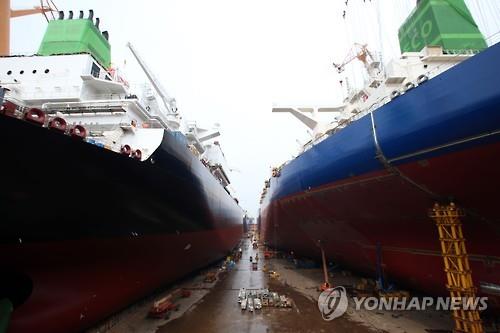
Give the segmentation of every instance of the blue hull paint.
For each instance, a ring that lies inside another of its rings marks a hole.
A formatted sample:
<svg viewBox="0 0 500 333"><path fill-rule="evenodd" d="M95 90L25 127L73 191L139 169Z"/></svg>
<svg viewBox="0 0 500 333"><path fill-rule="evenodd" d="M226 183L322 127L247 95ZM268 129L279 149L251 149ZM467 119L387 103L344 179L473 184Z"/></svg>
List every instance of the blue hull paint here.
<svg viewBox="0 0 500 333"><path fill-rule="evenodd" d="M500 130L500 44L497 44L419 86L373 112L378 140L384 156L389 160L412 154L416 155L397 160L393 166L467 149L476 146L500 141L500 135L491 133ZM282 168L280 177L271 179L271 186L261 208L266 209L270 202L314 188L363 174L384 170L383 164L376 158L377 152L374 140L370 115L366 115L308 150ZM491 134L479 139L456 144L432 151L425 150L477 136L487 134Z"/></svg>

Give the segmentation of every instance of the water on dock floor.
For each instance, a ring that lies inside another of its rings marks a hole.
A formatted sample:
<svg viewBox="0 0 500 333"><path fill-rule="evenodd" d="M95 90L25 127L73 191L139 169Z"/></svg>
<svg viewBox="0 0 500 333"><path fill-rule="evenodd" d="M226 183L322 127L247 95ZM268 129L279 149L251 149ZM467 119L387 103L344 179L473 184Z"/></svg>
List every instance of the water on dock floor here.
<svg viewBox="0 0 500 333"><path fill-rule="evenodd" d="M249 333L274 332L370 332L367 327L351 322L344 318L338 318L329 322L323 320L318 309L316 301L306 297L294 290L268 277L262 269L265 262L262 250L253 250L248 239L244 241L242 258L224 280L218 283L212 291L204 297L202 301L181 317L166 324L159 329L158 333L193 332L245 332ZM248 311L242 311L237 301L239 288L255 289L268 288L281 294L285 294L293 299L293 308L279 308L265 307L252 313ZM254 257L257 252L259 256L258 270L254 271L251 269L250 256Z"/></svg>
<svg viewBox="0 0 500 333"><path fill-rule="evenodd" d="M453 325L450 314L446 312L433 310L419 311L356 310L351 301L344 315L331 321L323 321L316 302L319 296L317 288L323 279L323 273L320 267L299 269L289 260L276 258L264 259L263 250L255 250L251 247L249 239L244 239L242 244L243 254L242 258L226 275L216 282L205 282L205 274L219 269L220 264L201 271L155 294L148 297L113 316L99 325L87 331L87 333L125 333L218 332L363 332L418 333L435 331L448 332ZM240 288L251 290L266 288L292 299L293 308L264 307L254 312L242 311L237 300ZM148 313L154 301L161 299L181 287L192 292L190 297L178 299L175 303L179 306L180 311L171 311L162 319L149 318ZM330 282L337 286L347 286L359 284L363 278L342 270L330 276ZM259 254L258 269L252 270L250 256L254 257ZM279 273L279 278L269 278L269 272L263 272L264 266Z"/></svg>

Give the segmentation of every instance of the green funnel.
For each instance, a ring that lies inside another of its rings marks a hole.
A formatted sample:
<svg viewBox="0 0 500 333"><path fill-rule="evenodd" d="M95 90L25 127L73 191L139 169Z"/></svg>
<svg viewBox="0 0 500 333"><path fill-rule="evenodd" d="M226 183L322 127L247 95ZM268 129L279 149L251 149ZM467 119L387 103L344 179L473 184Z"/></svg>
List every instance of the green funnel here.
<svg viewBox="0 0 500 333"><path fill-rule="evenodd" d="M401 52L420 52L426 45L438 46L442 46L445 51L462 51L466 50L479 51L485 49L487 45L483 36L479 30L471 14L463 0L421 0L413 11L399 29L399 39Z"/></svg>
<svg viewBox="0 0 500 333"><path fill-rule="evenodd" d="M108 41L90 19L61 19L50 21L48 25L43 39L38 52L39 55L75 54L84 53L90 53L105 69L109 68L111 61L111 56L110 45Z"/></svg>

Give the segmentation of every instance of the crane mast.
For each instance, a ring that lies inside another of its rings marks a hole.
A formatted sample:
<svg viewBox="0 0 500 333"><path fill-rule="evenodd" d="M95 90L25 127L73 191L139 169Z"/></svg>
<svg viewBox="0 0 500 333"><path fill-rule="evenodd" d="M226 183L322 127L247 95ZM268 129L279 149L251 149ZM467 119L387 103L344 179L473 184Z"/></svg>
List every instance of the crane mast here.
<svg viewBox="0 0 500 333"><path fill-rule="evenodd" d="M168 114L172 114L176 115L178 112L175 99L170 97L160 83L156 78L152 72L138 53L134 46L129 42L127 45L131 52L146 75L148 79L162 100L164 105L167 110Z"/></svg>
<svg viewBox="0 0 500 333"><path fill-rule="evenodd" d="M53 1L49 0L40 0L40 6L35 7L31 9L19 9L13 10L10 5L12 0L0 0L0 55L6 56L10 54L10 19L12 18L30 15L35 14L42 13L48 21L48 18L45 13L47 12L51 12L53 18L53 12L58 11L58 10Z"/></svg>

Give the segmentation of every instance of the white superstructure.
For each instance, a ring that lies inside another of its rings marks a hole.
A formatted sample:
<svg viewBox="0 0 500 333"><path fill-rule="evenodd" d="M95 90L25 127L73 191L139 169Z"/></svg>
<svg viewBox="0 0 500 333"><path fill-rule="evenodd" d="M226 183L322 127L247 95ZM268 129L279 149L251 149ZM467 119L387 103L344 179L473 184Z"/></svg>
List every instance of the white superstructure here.
<svg viewBox="0 0 500 333"><path fill-rule="evenodd" d="M51 120L56 119L66 123L65 133L69 133L74 126L81 125L85 130L85 141L142 160L147 160L162 142L164 131L181 131L186 136L189 148L225 187L230 183L224 168L223 155L218 144L214 139L221 134L216 130L209 130L198 127L195 123L183 124L174 99L168 96L134 48L129 46L150 81L152 88L148 85L140 92L131 91L127 82L117 70L104 68L89 53L43 56L12 56L0 58L0 87L6 89L5 100L16 106L14 117L25 118L27 110L39 109L46 115L42 126L49 126Z"/></svg>
<svg viewBox="0 0 500 333"><path fill-rule="evenodd" d="M406 52L398 59L393 59L384 69L380 62L375 60L365 63L368 79L363 88L359 89L354 89L347 87L347 93L342 105L331 107L273 107L273 112L289 112L302 122L311 130L312 136L311 140L302 147L302 152L354 121L388 103L392 100L421 84L445 71L466 59L472 57L475 53L469 50L460 50L444 53L441 46L427 46L420 52ZM329 112L336 113L332 122L323 122L316 119L317 112ZM342 83L348 85L348 81Z"/></svg>

